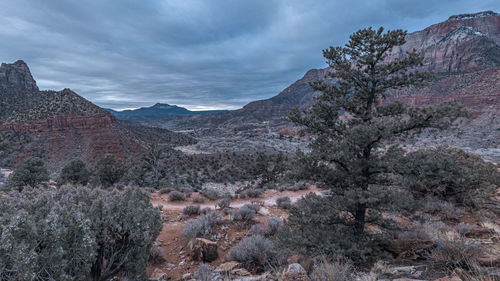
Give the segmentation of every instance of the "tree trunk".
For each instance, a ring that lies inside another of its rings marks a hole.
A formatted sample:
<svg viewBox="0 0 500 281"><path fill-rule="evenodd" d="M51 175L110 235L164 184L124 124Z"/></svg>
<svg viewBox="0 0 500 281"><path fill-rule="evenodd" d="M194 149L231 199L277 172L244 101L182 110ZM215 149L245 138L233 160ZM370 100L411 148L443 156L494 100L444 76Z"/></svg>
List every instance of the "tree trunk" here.
<svg viewBox="0 0 500 281"><path fill-rule="evenodd" d="M357 207L355 215L355 235L359 237L364 235L364 230L366 211L366 205L364 204L360 204L360 202L357 206Z"/></svg>

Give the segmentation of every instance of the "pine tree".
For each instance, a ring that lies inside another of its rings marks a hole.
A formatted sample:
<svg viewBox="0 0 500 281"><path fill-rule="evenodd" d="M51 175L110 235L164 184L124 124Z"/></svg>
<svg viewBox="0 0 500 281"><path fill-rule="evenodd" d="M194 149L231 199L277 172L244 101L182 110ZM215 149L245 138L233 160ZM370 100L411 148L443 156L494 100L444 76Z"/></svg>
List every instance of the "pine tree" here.
<svg viewBox="0 0 500 281"><path fill-rule="evenodd" d="M335 84L319 81L309 84L312 88L320 93L311 109L302 112L295 110L291 112L290 119L297 124L304 126L308 132L315 136L310 145L311 152L305 155L310 165L307 172L313 178L326 184L332 191L331 207L341 211L344 218L342 223L352 228L354 235L360 239L364 236L365 222L378 220L380 212L395 207L396 201L393 196L395 191L390 185L391 160L389 156L394 149L384 149L398 139L426 128L442 129L451 125L456 118L467 115L466 111L454 101L428 107L410 107L397 102L386 102L385 97L398 89L420 86L433 77L430 73L417 71L418 67L422 66L423 58L414 50L403 55L394 55L393 50L405 43L406 31L398 30L384 32L383 27L376 30L368 28L355 32L344 47L332 47L322 52L331 70L329 76L336 80Z"/></svg>

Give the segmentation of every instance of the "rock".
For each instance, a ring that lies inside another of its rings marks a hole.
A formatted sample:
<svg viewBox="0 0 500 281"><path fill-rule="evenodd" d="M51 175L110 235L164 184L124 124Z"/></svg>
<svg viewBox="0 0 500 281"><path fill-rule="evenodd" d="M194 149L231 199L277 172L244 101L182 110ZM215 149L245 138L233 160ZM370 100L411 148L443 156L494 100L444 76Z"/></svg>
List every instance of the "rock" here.
<svg viewBox="0 0 500 281"><path fill-rule="evenodd" d="M486 257L482 257L478 258L478 261L481 266L492 267L500 267L500 257L488 256L484 256Z"/></svg>
<svg viewBox="0 0 500 281"><path fill-rule="evenodd" d="M241 268L242 264L234 261L230 261L222 264L217 267L216 271L225 273L226 272L230 272L235 269L240 268Z"/></svg>
<svg viewBox="0 0 500 281"><path fill-rule="evenodd" d="M165 281L167 280L167 276L166 275L161 269L157 268L156 267L150 277L151 279L159 281Z"/></svg>
<svg viewBox="0 0 500 281"><path fill-rule="evenodd" d="M238 268L231 270L231 275L234 276L249 276L250 274L246 269L242 268Z"/></svg>
<svg viewBox="0 0 500 281"><path fill-rule="evenodd" d="M218 257L217 247L217 243L203 238L196 238L193 249L193 260L197 261L210 262L215 261Z"/></svg>
<svg viewBox="0 0 500 281"><path fill-rule="evenodd" d="M187 280L191 278L191 274L189 273L184 274L182 276L182 280Z"/></svg>
<svg viewBox="0 0 500 281"><path fill-rule="evenodd" d="M310 280L307 274L307 273L301 265L297 263L294 263L289 265L285 272L283 277L283 281L308 281Z"/></svg>
<svg viewBox="0 0 500 281"><path fill-rule="evenodd" d="M258 212L258 214L265 216L268 216L270 213L269 209L265 208L266 207L261 207Z"/></svg>
<svg viewBox="0 0 500 281"><path fill-rule="evenodd" d="M477 226L476 226L469 232L465 235L465 236L469 238L473 238L486 239L491 237L495 233L494 230L488 228Z"/></svg>

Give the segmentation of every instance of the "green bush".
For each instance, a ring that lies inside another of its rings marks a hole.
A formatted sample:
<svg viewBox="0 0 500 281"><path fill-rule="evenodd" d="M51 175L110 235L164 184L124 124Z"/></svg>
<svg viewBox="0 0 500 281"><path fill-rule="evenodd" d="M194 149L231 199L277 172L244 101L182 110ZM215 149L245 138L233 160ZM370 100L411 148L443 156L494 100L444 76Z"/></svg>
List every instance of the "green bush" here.
<svg viewBox="0 0 500 281"><path fill-rule="evenodd" d="M61 185L67 183L74 184L85 185L89 182L90 178L90 173L83 161L78 159L79 160L74 160L69 163L62 169L59 181Z"/></svg>
<svg viewBox="0 0 500 281"><path fill-rule="evenodd" d="M112 155L107 155L98 161L96 171L96 175L99 181L103 186L108 187L113 185L119 182L122 178L126 172L127 168L122 164L123 161Z"/></svg>
<svg viewBox="0 0 500 281"><path fill-rule="evenodd" d="M407 156L402 158L402 163L396 166L397 171L401 173L404 177L404 183L416 197L424 198L430 196L443 200L471 207L478 207L485 203L495 193L496 187L500 185L500 173L495 165L484 161L480 156L468 153L460 149L440 147L442 148L421 150L409 153Z"/></svg>
<svg viewBox="0 0 500 281"><path fill-rule="evenodd" d="M353 221L346 221L345 214L337 209L334 204L336 201L329 197L325 198L312 193L311 192L289 209L289 217L275 235L278 245L291 251L310 256L314 256L318 254L323 254L328 256L343 255L355 261L362 261L366 260L368 256L375 256L379 254L381 249L378 242L375 238L368 235L360 236L356 235Z"/></svg>
<svg viewBox="0 0 500 281"><path fill-rule="evenodd" d="M41 184L49 180L49 174L46 168L43 160L39 158L34 157L32 158L27 158L19 164L13 172L8 179L8 185L21 191L25 187L36 187Z"/></svg>
<svg viewBox="0 0 500 281"><path fill-rule="evenodd" d="M0 280L89 280L93 281L108 280L117 275L136 277L145 276L145 270L151 248L162 227L159 211L150 204L148 195L136 189L128 189L124 192L112 191L82 187L77 188L65 186L59 189L26 189L21 192L12 192L0 198Z"/></svg>

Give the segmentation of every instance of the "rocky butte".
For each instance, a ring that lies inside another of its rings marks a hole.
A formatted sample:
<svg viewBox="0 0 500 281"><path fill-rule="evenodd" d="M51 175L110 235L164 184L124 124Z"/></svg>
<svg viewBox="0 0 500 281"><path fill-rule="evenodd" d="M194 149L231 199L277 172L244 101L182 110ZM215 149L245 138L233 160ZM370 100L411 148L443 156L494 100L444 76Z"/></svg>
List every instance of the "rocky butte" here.
<svg viewBox="0 0 500 281"><path fill-rule="evenodd" d="M9 149L1 159L4 165L12 166L28 156L39 156L44 158L48 167L54 170L59 168L71 160L77 158L90 162L94 162L106 154L113 154L124 159L143 150L139 142L132 138L129 131L119 124L114 116L83 98L68 88L61 91L40 91L37 86L26 63L20 60L11 64L3 63L0 68L0 132L5 140L10 143Z"/></svg>

